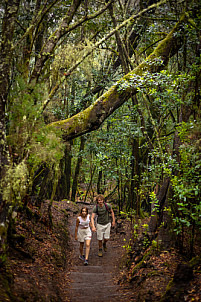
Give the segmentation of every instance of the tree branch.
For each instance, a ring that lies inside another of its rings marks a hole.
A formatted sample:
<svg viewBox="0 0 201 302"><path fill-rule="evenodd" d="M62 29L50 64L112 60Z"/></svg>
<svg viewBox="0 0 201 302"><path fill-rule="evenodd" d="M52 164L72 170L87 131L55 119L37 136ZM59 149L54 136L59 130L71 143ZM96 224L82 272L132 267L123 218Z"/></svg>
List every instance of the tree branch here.
<svg viewBox="0 0 201 302"><path fill-rule="evenodd" d="M35 83L38 79L40 75L42 69L45 63L49 58L53 52L58 42L62 37L82 24L87 21L95 18L104 12L108 7L114 0L110 0L106 5L97 12L91 15L87 15L73 24L71 26L70 24L78 8L82 1L80 0L74 0L67 14L63 19L60 25L56 30L49 38L46 43L43 47L36 61L36 63L33 71L31 77L30 82L34 82Z"/></svg>
<svg viewBox="0 0 201 302"><path fill-rule="evenodd" d="M17 42L13 47L13 50L17 48L17 47L29 34L33 32L36 27L37 26L39 25L44 17L49 11L59 0L56 0L49 5L46 9L45 8L47 4L48 0L46 0L46 1L43 6L45 10L42 9L40 10L36 16L34 16L30 25L27 29L23 36ZM17 24L21 27L20 23L16 20ZM23 29L24 31L24 28Z"/></svg>
<svg viewBox="0 0 201 302"><path fill-rule="evenodd" d="M128 19L123 22L118 26L114 29L109 32L106 36L96 43L95 43L94 47L90 50L72 66L66 71L65 76L61 77L60 81L53 87L49 94L49 95L48 99L44 102L42 110L43 111L46 107L50 101L52 97L56 92L60 86L64 82L66 78L70 76L75 69L94 51L95 48L97 48L113 35L123 27L130 23L134 22L135 19L140 17L145 13L152 9L157 7L167 2L167 0L163 0L153 5L152 5L138 13L133 15Z"/></svg>
<svg viewBox="0 0 201 302"><path fill-rule="evenodd" d="M179 21L172 30L167 36L156 48L153 52L148 58L132 71L123 77L105 93L99 98L93 104L83 111L72 117L68 119L61 121L55 122L50 124L49 127L58 128L63 131L63 135L65 140L69 140L84 134L92 131L98 129L103 122L107 118L117 109L132 96L136 94L138 91L137 77L141 76L147 72L158 72L162 70L167 64L169 60L178 50L181 46L181 37L175 34L179 29L181 24L185 18L185 13ZM154 59L162 59L163 64L157 64Z"/></svg>

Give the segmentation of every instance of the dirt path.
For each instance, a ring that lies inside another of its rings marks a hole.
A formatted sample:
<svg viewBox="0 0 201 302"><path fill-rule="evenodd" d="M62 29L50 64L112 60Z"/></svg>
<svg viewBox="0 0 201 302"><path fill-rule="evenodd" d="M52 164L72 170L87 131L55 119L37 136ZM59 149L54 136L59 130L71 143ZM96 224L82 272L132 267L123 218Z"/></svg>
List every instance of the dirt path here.
<svg viewBox="0 0 201 302"><path fill-rule="evenodd" d="M77 215L73 214L69 220L69 226L73 247L73 251L72 270L70 274L71 287L70 292L70 301L75 302L81 299L92 302L98 301L101 302L124 301L132 301L132 297L129 297L129 293L123 292L122 290L115 281L121 260L122 255L124 252L123 245L125 244L124 239L124 231L118 232L114 228L111 232L111 238L107 245L108 249L107 253L104 253L102 258L97 256L98 249L96 233L93 234L91 243L91 247L88 266L84 266L82 261L78 259L79 253L79 243L74 240L74 234L76 218ZM92 206L88 206L89 212L92 212Z"/></svg>
<svg viewBox="0 0 201 302"><path fill-rule="evenodd" d="M55 201L52 208L54 225L53 229L48 226L49 219L47 213L49 202L44 203L39 216L37 216L38 208L30 208L35 215L30 219L27 213L20 213L16 225L16 235L24 239L24 243L16 242L14 246L10 246L8 257L8 267L0 266L0 301L53 302L73 302L82 299L88 301L107 302L120 301L147 302L160 301L170 281L177 276L171 293L172 301L196 301L201 301L201 278L199 261L194 273L194 277L187 285L183 286L177 270L178 265L186 261L176 249L166 250L154 250L150 257L141 262L147 250L143 248L143 243L140 239L140 227L138 228L139 236L133 247L130 270L123 265L126 260L122 261L125 250L121 247L126 244L123 238L131 239L129 221L119 216L117 227L111 231L111 239L108 243L108 251L101 259L97 255L97 246L96 233L93 236L89 261L89 266L85 267L78 258L79 252L79 243L74 240L75 223L79 205L65 200L60 202ZM200 240L196 244L197 255L200 255ZM148 225L147 217L141 221L141 225ZM35 217L42 218L39 223ZM93 207L88 205L90 213ZM121 279L121 285L118 284L118 279ZM71 238L68 237L70 229ZM142 265L139 267L140 261Z"/></svg>

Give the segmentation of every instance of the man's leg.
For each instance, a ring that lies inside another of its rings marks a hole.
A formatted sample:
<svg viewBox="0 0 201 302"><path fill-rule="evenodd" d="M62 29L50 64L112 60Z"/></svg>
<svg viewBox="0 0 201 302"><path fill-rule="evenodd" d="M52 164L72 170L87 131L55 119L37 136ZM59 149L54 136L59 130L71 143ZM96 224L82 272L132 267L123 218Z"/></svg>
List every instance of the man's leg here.
<svg viewBox="0 0 201 302"><path fill-rule="evenodd" d="M102 254L102 249L103 233L103 226L99 224L97 224L97 233L98 245L99 249L98 254L99 257L102 257L103 253Z"/></svg>
<svg viewBox="0 0 201 302"><path fill-rule="evenodd" d="M107 248L106 244L109 239L105 239L105 237L103 243L103 248L105 252L107 252Z"/></svg>
<svg viewBox="0 0 201 302"><path fill-rule="evenodd" d="M102 249L102 240L98 240L99 249Z"/></svg>
<svg viewBox="0 0 201 302"><path fill-rule="evenodd" d="M102 249L102 240L98 240L98 244L99 248L98 256L101 257L103 256Z"/></svg>
<svg viewBox="0 0 201 302"><path fill-rule="evenodd" d="M105 230L103 244L103 248L105 252L107 252L107 248L106 244L110 237L111 223L108 223Z"/></svg>

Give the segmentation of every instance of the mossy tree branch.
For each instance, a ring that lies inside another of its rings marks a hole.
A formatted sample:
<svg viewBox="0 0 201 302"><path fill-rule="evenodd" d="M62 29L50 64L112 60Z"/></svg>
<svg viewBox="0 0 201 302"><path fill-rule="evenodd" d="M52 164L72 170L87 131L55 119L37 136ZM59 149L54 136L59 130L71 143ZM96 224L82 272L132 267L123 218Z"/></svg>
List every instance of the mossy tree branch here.
<svg viewBox="0 0 201 302"><path fill-rule="evenodd" d="M125 20L119 25L115 28L113 29L105 36L99 41L94 44L94 47L87 52L80 58L76 61L74 65L73 65L66 71L64 76L60 78L60 80L52 89L49 94L48 98L44 103L42 107L42 111L44 111L48 104L59 88L68 77L71 76L72 72L75 71L78 66L97 48L101 45L112 36L122 28L130 23L133 23L135 19L139 18L140 17L147 12L153 9L158 7L163 4L164 4L168 1L167 0L163 0L159 2L151 5L138 13L133 15L129 18Z"/></svg>
<svg viewBox="0 0 201 302"><path fill-rule="evenodd" d="M50 58L53 53L55 49L55 48L62 37L87 21L95 18L103 13L114 0L110 0L105 6L98 11L93 14L84 16L84 17L70 25L82 1L80 0L74 0L71 5L66 15L63 19L60 25L55 31L49 38L44 45L38 57L37 58L35 66L30 79L30 83L36 83L41 73L42 68L43 68L46 61Z"/></svg>
<svg viewBox="0 0 201 302"><path fill-rule="evenodd" d="M132 96L138 93L137 86L138 86L136 77L145 75L146 72L150 72L153 73L161 71L167 65L169 60L173 55L177 53L182 44L181 35L176 34L180 28L181 24L185 18L185 13L174 27L164 40L163 39L149 57L132 71L123 77L105 93L100 97L90 106L85 110L70 118L65 120L52 123L48 126L51 127L61 129L65 140L70 140L74 138L97 129L99 128L106 118L107 118L117 109L123 104ZM157 64L156 59L161 59L163 63L161 64Z"/></svg>
<svg viewBox="0 0 201 302"><path fill-rule="evenodd" d="M42 21L51 9L59 0L55 0L50 4L47 7L48 0L45 0L47 1L43 4L43 8L38 11L37 12L35 16L34 14L32 21L30 25L26 30L26 31L22 37L13 45L12 50L16 49L23 40L28 36L33 36L33 32L35 31L36 27L38 27ZM17 24L20 26L21 26L19 22L19 21L16 20Z"/></svg>

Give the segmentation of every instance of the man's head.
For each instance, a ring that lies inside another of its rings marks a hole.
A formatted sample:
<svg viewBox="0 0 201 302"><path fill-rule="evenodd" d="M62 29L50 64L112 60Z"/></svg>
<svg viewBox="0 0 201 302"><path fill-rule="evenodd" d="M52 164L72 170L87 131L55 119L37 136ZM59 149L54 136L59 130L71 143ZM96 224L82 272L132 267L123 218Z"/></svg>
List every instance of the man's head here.
<svg viewBox="0 0 201 302"><path fill-rule="evenodd" d="M102 205L103 204L105 199L103 195L99 194L98 196L97 194L96 200L97 204Z"/></svg>

